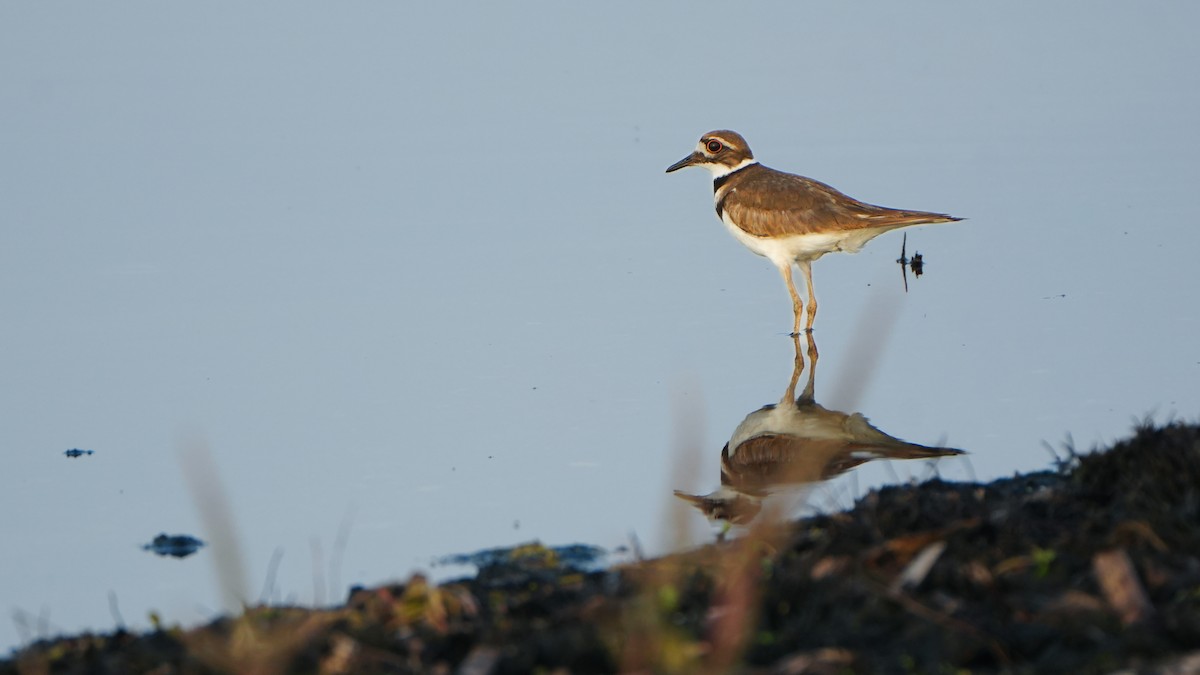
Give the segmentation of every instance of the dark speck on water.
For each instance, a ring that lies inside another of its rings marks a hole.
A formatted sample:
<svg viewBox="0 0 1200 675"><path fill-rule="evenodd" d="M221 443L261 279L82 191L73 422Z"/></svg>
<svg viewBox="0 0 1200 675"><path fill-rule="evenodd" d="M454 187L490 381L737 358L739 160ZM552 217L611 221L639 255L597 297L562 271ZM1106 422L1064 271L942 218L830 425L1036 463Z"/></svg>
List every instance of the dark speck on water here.
<svg viewBox="0 0 1200 675"><path fill-rule="evenodd" d="M171 556L179 558L184 558L194 553L205 545L203 541L188 535L169 535L161 533L148 544L143 545L143 550L151 551L161 556Z"/></svg>
<svg viewBox="0 0 1200 675"><path fill-rule="evenodd" d="M902 248L900 256L896 261L902 268L902 278L906 292L908 291L907 276L907 270L911 269L915 278L919 278L924 272L924 258L920 252L915 252L913 256L909 258L906 253L906 241L907 235L905 234L902 244Z"/></svg>
<svg viewBox="0 0 1200 675"><path fill-rule="evenodd" d="M90 455L94 454L94 450L88 450L73 448L74 449L69 449L64 452L65 455L70 458L76 458L85 455Z"/></svg>

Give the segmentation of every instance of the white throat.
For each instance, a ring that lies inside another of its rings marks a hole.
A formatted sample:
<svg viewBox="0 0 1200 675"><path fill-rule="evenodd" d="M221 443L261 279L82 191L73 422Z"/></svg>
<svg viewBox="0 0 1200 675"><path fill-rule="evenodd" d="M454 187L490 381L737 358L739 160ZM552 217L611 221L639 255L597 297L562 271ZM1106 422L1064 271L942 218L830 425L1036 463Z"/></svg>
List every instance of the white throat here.
<svg viewBox="0 0 1200 675"><path fill-rule="evenodd" d="M723 177L748 166L759 163L754 158L747 158L731 168L724 165L710 164L704 165L710 172L714 179Z"/></svg>

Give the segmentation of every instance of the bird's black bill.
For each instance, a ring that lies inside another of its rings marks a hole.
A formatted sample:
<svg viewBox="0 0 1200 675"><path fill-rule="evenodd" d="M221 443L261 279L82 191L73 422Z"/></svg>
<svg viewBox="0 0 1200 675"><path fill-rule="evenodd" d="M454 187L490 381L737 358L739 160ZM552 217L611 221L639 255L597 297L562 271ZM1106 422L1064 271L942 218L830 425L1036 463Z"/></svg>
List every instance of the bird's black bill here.
<svg viewBox="0 0 1200 675"><path fill-rule="evenodd" d="M666 171L668 173L690 166L698 162L703 157L694 151L693 153L667 168Z"/></svg>

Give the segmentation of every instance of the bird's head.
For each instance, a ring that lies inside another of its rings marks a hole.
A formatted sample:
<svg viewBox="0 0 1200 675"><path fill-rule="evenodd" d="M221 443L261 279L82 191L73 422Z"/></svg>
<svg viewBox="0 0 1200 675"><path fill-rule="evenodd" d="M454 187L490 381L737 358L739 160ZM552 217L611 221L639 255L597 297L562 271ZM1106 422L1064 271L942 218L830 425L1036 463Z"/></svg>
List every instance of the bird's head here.
<svg viewBox="0 0 1200 675"><path fill-rule="evenodd" d="M700 166L706 168L716 177L725 175L754 162L754 157L746 141L739 133L727 130L718 130L703 134L694 152L666 169L667 173L691 166Z"/></svg>

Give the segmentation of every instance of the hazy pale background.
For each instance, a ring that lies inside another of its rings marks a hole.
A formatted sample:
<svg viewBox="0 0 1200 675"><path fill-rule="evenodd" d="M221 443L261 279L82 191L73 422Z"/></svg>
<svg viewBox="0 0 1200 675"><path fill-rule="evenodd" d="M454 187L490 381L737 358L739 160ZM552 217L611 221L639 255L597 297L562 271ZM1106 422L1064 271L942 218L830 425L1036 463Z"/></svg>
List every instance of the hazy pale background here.
<svg viewBox="0 0 1200 675"><path fill-rule="evenodd" d="M733 241L714 217L706 172L662 173L713 127L741 130L765 164L814 176L869 202L967 216L967 222L909 230L908 247L924 253L928 272L904 294L899 274L900 233L880 237L858 256L830 256L816 263L821 404L866 413L881 429L915 442L944 442L972 451L969 463L942 463L942 476L986 479L1049 465L1043 441L1089 446L1122 436L1138 416L1195 418L1200 408L1195 203L1200 148L1200 6L1193 3L1070 2L730 3L5 3L0 6L0 646L59 632L111 628L110 592L129 626L143 628L152 609L169 622L198 623L222 608L212 562L231 553L212 546L183 562L138 550L159 531L211 538L184 480L180 451L207 445L228 493L251 599L259 598L273 552L284 553L270 599L336 602L350 585L405 577L439 555L531 540L621 546L633 532L651 553L709 535L696 516L675 517L671 488L705 492L717 485L717 452L741 418L782 393L790 371L790 306L776 271ZM927 474L922 464L868 468L824 499L846 505L872 483ZM93 457L65 459L70 447L95 449Z"/></svg>

